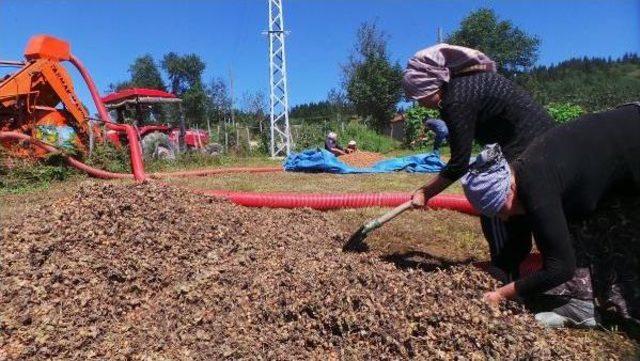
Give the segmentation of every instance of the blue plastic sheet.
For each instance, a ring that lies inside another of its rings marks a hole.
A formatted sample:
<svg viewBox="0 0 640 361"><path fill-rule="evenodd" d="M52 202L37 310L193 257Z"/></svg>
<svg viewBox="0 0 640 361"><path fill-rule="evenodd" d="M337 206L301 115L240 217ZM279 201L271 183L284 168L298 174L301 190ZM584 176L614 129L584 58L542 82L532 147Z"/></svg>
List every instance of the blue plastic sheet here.
<svg viewBox="0 0 640 361"><path fill-rule="evenodd" d="M286 171L302 172L321 172L341 174L376 173L387 173L400 171L426 173L438 173L446 164L441 160L438 152L427 153L389 159L381 161L368 168L354 168L340 161L335 155L323 149L311 149L298 153L291 153L286 159L284 163L284 167Z"/></svg>

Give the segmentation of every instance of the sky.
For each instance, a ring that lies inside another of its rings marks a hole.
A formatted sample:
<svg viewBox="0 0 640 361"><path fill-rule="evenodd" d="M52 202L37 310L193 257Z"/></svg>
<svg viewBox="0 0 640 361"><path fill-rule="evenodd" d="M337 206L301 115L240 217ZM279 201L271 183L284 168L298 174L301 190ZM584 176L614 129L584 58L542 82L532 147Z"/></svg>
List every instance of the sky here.
<svg viewBox="0 0 640 361"><path fill-rule="evenodd" d="M283 0L285 29L291 31L286 40L289 98L290 106L307 102L324 100L330 89L339 87L341 77L340 64L345 63L353 48L357 28L365 21L377 21L378 26L387 33L390 57L403 64L418 50L436 43L437 28L441 27L445 35L458 27L462 19L472 11L483 7L493 9L500 19L508 20L526 32L541 38L538 65L547 65L578 56L618 57L627 52L640 52L640 0L577 1L523 0L479 1L443 0ZM268 26L268 0L49 0L0 0L0 60L20 60L29 37L36 34L49 34L69 41L73 52L89 70L101 91L105 92L109 84L129 79L128 69L134 58L149 53L158 61L171 50L180 54L195 53L207 63L203 81L209 83L214 77L234 78L234 91L238 106L242 106L243 93L261 91L268 94L268 40L262 33ZM72 70L77 91L83 101L90 103L88 92L76 72Z"/></svg>

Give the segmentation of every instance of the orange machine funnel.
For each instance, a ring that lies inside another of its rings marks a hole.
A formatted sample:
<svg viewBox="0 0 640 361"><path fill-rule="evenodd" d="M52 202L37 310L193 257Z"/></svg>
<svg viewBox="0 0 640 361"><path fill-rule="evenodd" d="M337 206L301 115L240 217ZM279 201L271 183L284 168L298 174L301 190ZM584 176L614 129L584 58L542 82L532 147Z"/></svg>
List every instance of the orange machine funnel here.
<svg viewBox="0 0 640 361"><path fill-rule="evenodd" d="M42 58L56 60L69 60L70 56L70 46L68 42L48 35L37 35L30 39L26 47L24 54L27 60L41 59Z"/></svg>

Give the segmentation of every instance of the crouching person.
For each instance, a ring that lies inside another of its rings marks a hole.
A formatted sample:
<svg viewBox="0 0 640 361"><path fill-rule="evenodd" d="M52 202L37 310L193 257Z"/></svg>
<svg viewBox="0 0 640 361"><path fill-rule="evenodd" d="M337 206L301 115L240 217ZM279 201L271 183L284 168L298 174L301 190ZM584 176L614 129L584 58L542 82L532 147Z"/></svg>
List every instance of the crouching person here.
<svg viewBox="0 0 640 361"><path fill-rule="evenodd" d="M549 130L536 138L516 160L508 165L497 145L487 146L461 181L468 199L477 210L488 217L482 225L490 245L492 262L511 276L511 282L483 296L488 303L497 304L506 299L522 298L546 309L536 315L538 321L548 326L580 325L595 326L595 310L604 320L616 322L633 337L640 338L640 105L626 105L610 111L589 115ZM518 266L530 252L532 237L541 254L542 268L526 276L518 275Z"/></svg>
<svg viewBox="0 0 640 361"><path fill-rule="evenodd" d="M334 132L329 132L325 140L325 149L330 152L334 154L336 156L341 156L347 154L347 153L344 148L343 148L338 144L337 139L337 134Z"/></svg>
<svg viewBox="0 0 640 361"><path fill-rule="evenodd" d="M349 141L346 149L346 153L349 154L358 151L357 144L355 140L350 140L352 141Z"/></svg>

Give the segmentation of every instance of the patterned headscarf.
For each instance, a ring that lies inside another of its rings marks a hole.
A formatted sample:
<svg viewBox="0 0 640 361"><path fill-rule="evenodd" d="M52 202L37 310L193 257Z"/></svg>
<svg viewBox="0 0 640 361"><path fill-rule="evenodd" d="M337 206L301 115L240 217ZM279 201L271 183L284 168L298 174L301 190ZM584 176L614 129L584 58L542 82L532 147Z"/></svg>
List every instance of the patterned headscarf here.
<svg viewBox="0 0 640 361"><path fill-rule="evenodd" d="M501 151L499 144L491 144L486 146L481 153L477 156L468 173L461 178L462 187L466 196L475 209L484 215L492 217L499 213L506 201L511 183L511 170Z"/></svg>
<svg viewBox="0 0 640 361"><path fill-rule="evenodd" d="M408 98L416 100L432 95L441 87L443 83L448 82L455 75L467 72L478 71L495 72L496 68L495 63L487 56L479 51L469 48L442 43L419 51L409 60L406 69L404 70L402 84Z"/></svg>

